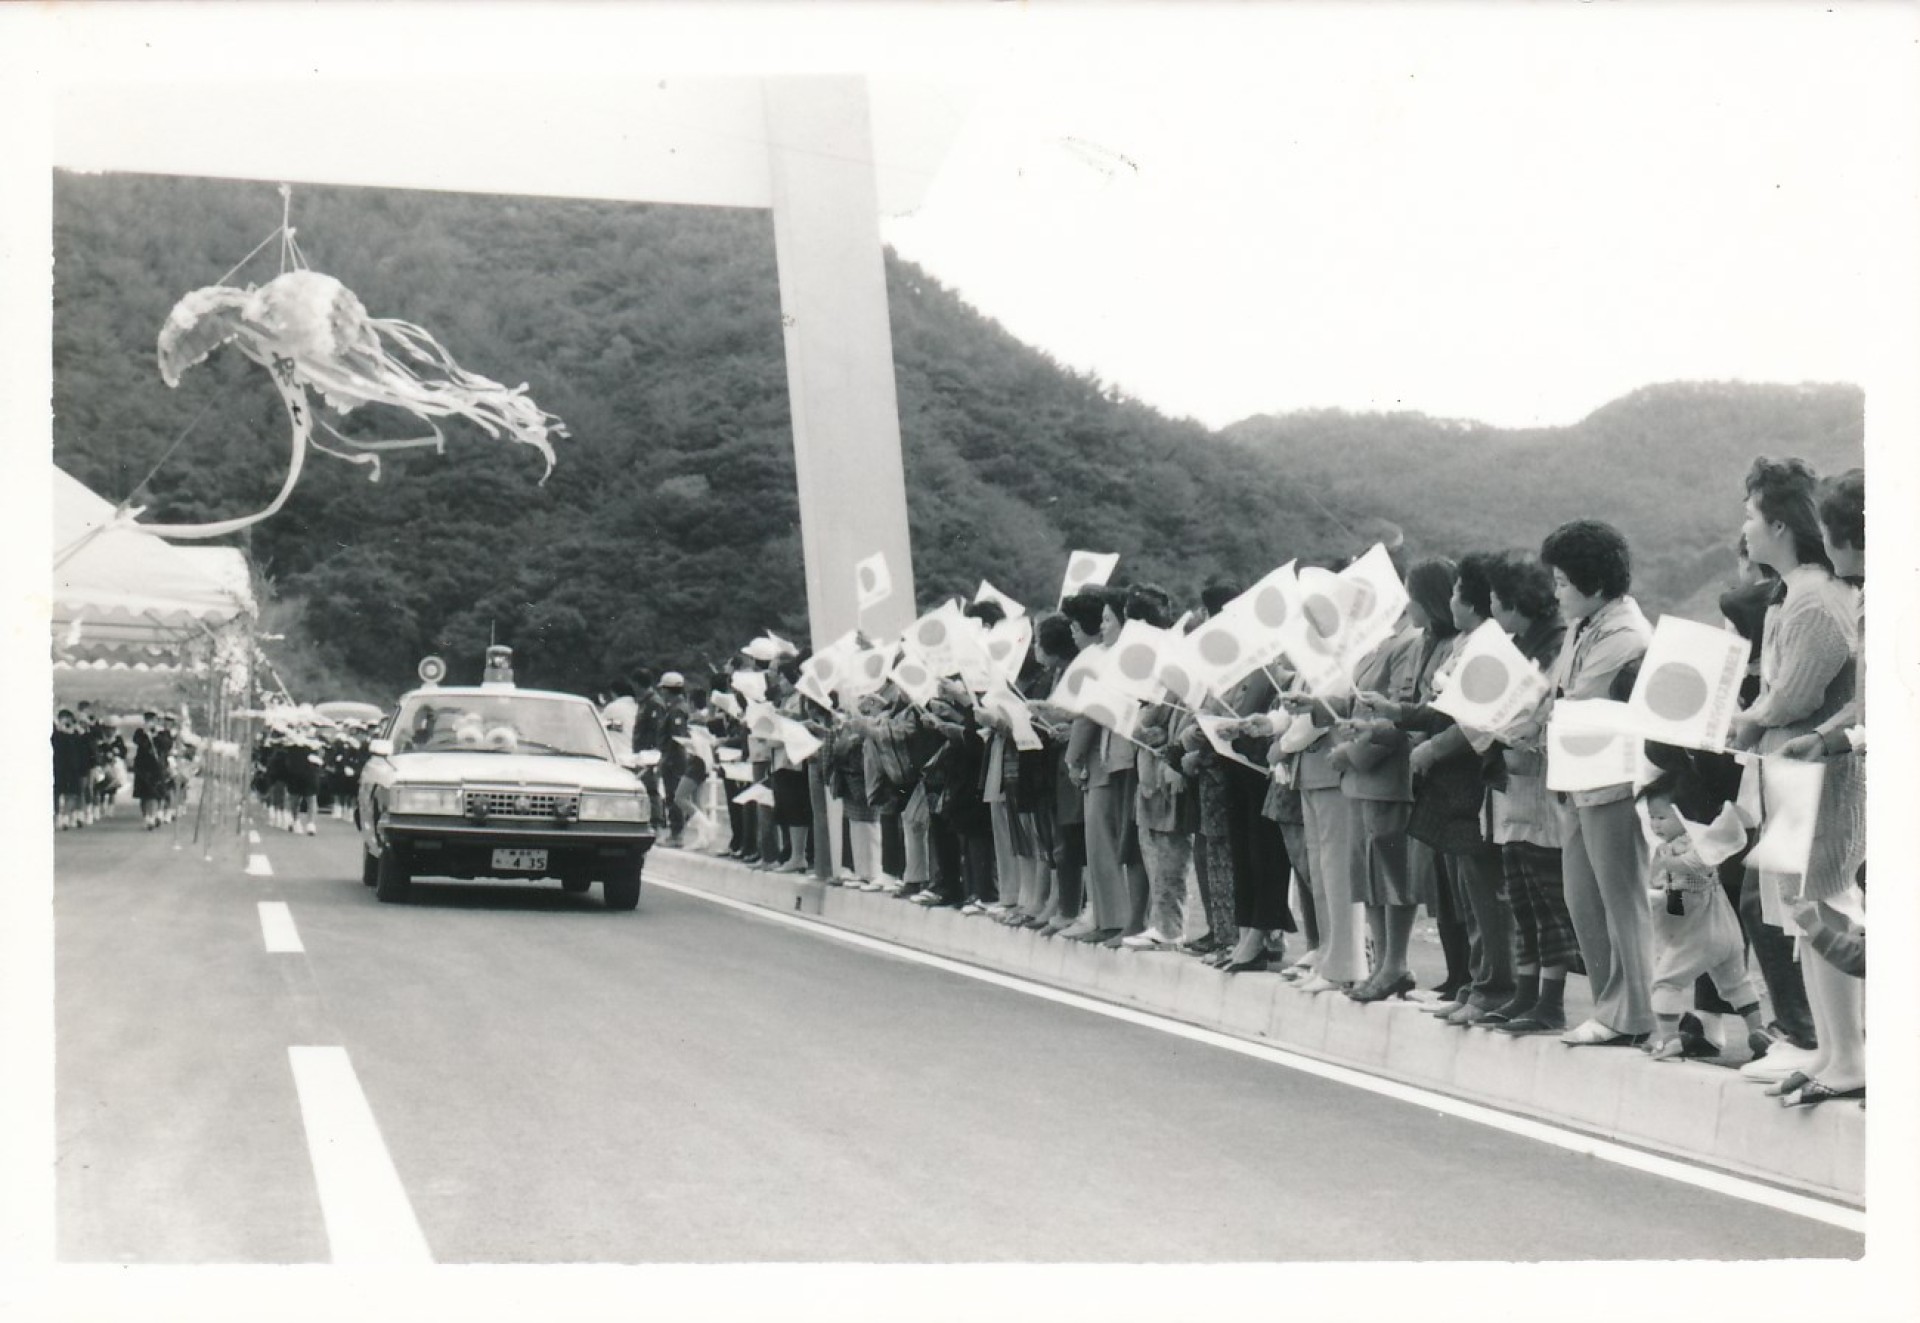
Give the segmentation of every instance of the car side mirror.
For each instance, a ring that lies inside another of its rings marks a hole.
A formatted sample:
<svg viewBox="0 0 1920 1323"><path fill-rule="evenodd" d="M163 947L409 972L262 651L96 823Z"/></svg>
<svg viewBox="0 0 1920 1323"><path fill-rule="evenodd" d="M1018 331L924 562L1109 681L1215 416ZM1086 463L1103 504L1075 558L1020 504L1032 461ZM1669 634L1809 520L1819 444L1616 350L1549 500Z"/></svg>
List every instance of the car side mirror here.
<svg viewBox="0 0 1920 1323"><path fill-rule="evenodd" d="M369 742L369 751L372 756L391 757L394 751L394 745L391 739L377 738Z"/></svg>

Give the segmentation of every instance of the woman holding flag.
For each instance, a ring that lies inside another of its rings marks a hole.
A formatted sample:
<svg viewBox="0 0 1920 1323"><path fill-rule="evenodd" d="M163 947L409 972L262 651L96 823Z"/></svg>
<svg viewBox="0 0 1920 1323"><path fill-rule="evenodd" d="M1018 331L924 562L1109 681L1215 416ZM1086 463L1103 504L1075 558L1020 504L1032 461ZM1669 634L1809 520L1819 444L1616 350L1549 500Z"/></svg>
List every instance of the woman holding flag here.
<svg viewBox="0 0 1920 1323"><path fill-rule="evenodd" d="M1784 598L1768 612L1764 631L1761 693L1752 706L1735 716L1734 742L1764 755L1776 753L1803 736L1816 733L1854 700L1859 640L1858 599L1853 589L1835 579L1822 537L1816 502L1817 477L1802 459L1777 462L1757 458L1748 475L1744 533L1752 560L1777 570L1785 586ZM1813 901L1845 918L1864 921L1864 900L1855 876L1864 860L1864 777L1860 755L1852 750L1825 760L1809 855L1803 874L1760 871L1762 910L1768 922L1785 929L1795 904ZM1817 1048L1773 1089L1789 1105L1864 1095L1864 984L1818 956L1803 935L1801 967L1816 1028ZM1766 764L1760 770L1763 797L1767 787Z"/></svg>

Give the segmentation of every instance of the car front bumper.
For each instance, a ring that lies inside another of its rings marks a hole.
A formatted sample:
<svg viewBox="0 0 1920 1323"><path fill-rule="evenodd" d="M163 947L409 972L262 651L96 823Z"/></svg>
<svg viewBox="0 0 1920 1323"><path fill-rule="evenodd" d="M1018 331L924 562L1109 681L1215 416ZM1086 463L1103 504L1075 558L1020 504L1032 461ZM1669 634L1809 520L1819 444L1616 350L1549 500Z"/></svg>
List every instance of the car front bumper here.
<svg viewBox="0 0 1920 1323"><path fill-rule="evenodd" d="M559 824L484 822L434 815L387 815L380 823L385 848L399 848L405 854L409 871L427 876L496 877L574 876L600 878L639 866L656 838L645 824L603 822ZM492 852L498 849L547 850L547 868L539 871L494 868Z"/></svg>

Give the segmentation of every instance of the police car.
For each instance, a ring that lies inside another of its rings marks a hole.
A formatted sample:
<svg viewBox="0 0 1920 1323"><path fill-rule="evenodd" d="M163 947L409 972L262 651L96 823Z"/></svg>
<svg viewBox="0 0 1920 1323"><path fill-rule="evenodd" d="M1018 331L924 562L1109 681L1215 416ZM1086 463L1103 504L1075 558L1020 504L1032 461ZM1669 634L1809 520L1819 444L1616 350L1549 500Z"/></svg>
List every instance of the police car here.
<svg viewBox="0 0 1920 1323"><path fill-rule="evenodd" d="M557 879L566 891L583 892L598 881L609 910L632 910L637 904L645 855L654 842L647 796L626 757L616 752L592 703L577 695L517 688L512 681L510 649L492 646L480 686L440 686L446 668L437 657L421 662L422 687L406 694L378 738L371 741L355 808L363 846L363 880L383 903L407 899L414 877Z"/></svg>

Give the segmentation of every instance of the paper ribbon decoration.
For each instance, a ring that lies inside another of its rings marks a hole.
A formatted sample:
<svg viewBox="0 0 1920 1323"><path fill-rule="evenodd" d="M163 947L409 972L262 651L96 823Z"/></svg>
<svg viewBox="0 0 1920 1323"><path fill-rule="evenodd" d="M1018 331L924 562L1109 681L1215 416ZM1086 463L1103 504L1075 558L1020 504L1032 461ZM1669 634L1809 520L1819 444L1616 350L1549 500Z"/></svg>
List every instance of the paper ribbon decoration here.
<svg viewBox="0 0 1920 1323"><path fill-rule="evenodd" d="M1267 768L1250 760L1234 749L1230 740L1223 737L1220 732L1221 726L1234 719L1210 714L1196 714L1196 721L1204 736L1218 756L1265 773Z"/></svg>
<svg viewBox="0 0 1920 1323"><path fill-rule="evenodd" d="M858 562L855 566L857 610L866 611L891 597L893 586L890 571L884 553L877 552Z"/></svg>
<svg viewBox="0 0 1920 1323"><path fill-rule="evenodd" d="M524 384L513 389L462 368L428 332L406 321L370 317L361 301L337 279L300 266L254 289L214 285L190 292L176 303L159 333L156 358L166 385L177 388L181 374L227 343L270 372L290 419L292 456L282 489L267 507L249 516L201 524L142 525L172 539L198 539L225 535L264 520L283 506L298 480L308 447L369 467L374 481L380 477L379 454L389 450L428 445L445 452L436 418L464 417L490 436L531 446L542 455L549 474L555 462L552 439L568 435L560 419L536 406ZM321 423L346 450L336 450L313 439L314 412L305 393L310 386L341 415L369 402L407 411L432 429L431 437L372 442L349 439ZM292 231L282 225L289 246Z"/></svg>
<svg viewBox="0 0 1920 1323"><path fill-rule="evenodd" d="M1749 645L1739 634L1671 615L1661 617L1641 664L1629 704L1643 736L1672 745L1718 752L1723 750L1746 669Z"/></svg>
<svg viewBox="0 0 1920 1323"><path fill-rule="evenodd" d="M1091 585L1106 584L1120 559L1118 553L1099 553L1075 549L1070 555L1058 601L1064 602L1065 598Z"/></svg>
<svg viewBox="0 0 1920 1323"><path fill-rule="evenodd" d="M1469 634L1454 659L1452 669L1432 706L1452 717L1464 729L1486 732L1500 731L1536 706L1549 687L1545 677L1518 649L1499 624L1488 619Z"/></svg>
<svg viewBox="0 0 1920 1323"><path fill-rule="evenodd" d="M1744 861L1747 867L1769 872L1804 876L1810 859L1825 773L1824 763L1768 755L1758 761L1758 779L1762 812L1760 836Z"/></svg>
<svg viewBox="0 0 1920 1323"><path fill-rule="evenodd" d="M987 601L997 602L1003 608L1007 620L1025 617L1028 613L1022 604L998 590L986 580L982 579L973 600L977 603Z"/></svg>
<svg viewBox="0 0 1920 1323"><path fill-rule="evenodd" d="M756 671L734 671L731 676L730 686L734 693L750 704L766 702L766 677L764 672Z"/></svg>
<svg viewBox="0 0 1920 1323"><path fill-rule="evenodd" d="M774 803L774 796L770 787L764 782L759 782L732 797L732 802L741 805L761 805L771 808Z"/></svg>
<svg viewBox="0 0 1920 1323"><path fill-rule="evenodd" d="M1546 731L1547 789L1560 792L1579 792L1634 782L1642 760L1641 739L1629 733L1630 723L1624 704L1607 700L1562 700L1555 704Z"/></svg>
<svg viewBox="0 0 1920 1323"><path fill-rule="evenodd" d="M1724 804L1712 824L1697 824L1678 814L1694 849L1708 867L1717 867L1726 860L1738 855L1747 845L1748 822L1733 802Z"/></svg>

